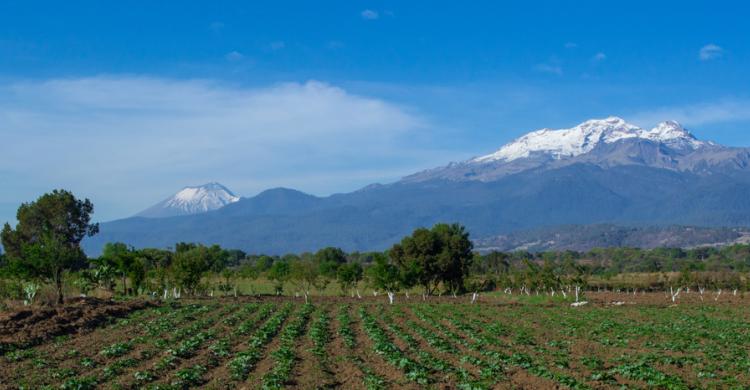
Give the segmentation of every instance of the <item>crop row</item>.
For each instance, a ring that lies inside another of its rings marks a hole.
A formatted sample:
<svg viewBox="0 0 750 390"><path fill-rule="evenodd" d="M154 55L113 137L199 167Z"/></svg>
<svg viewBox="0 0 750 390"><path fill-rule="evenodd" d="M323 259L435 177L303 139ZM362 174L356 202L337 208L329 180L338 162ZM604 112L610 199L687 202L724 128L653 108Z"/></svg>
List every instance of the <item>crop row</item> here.
<svg viewBox="0 0 750 390"><path fill-rule="evenodd" d="M305 304L295 317L283 330L280 335L280 344L277 350L271 353L275 363L273 369L266 374L262 379L262 385L263 389L278 389L282 388L288 379L294 366L296 357L295 350L297 339L301 336L313 310L314 306L310 304Z"/></svg>
<svg viewBox="0 0 750 390"><path fill-rule="evenodd" d="M421 385L427 385L430 381L429 374L429 370L416 361L409 357L400 349L396 346L377 322L364 308L360 306L359 313L365 332L372 341L375 352L383 356L390 364L404 372L406 378Z"/></svg>
<svg viewBox="0 0 750 390"><path fill-rule="evenodd" d="M263 357L264 347L279 331L282 325L291 312L293 307L290 303L283 305L279 311L271 316L263 325L255 331L248 342L248 348L243 351L238 353L229 363L229 368L232 378L237 381L245 380L257 362Z"/></svg>
<svg viewBox="0 0 750 390"><path fill-rule="evenodd" d="M385 379L375 373L358 354L354 354L354 350L357 346L356 336L353 327L353 321L349 313L351 308L349 305L341 305L339 309L337 317L339 324L338 334L342 339L345 345L348 349L347 358L356 365L363 375L363 384L367 390L381 390L387 388L387 383Z"/></svg>

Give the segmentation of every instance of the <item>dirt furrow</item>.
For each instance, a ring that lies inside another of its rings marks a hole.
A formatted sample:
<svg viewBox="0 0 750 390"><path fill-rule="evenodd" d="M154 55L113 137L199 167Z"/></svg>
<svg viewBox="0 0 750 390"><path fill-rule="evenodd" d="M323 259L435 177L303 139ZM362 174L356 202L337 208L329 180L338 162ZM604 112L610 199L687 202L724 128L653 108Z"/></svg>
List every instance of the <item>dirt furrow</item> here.
<svg viewBox="0 0 750 390"><path fill-rule="evenodd" d="M313 329L313 325L318 318L321 312L326 312L330 319L331 315L328 305L322 304L312 315L308 323L307 330L303 336L303 340L299 342L296 351L296 355L298 360L292 375L291 383L288 384L287 388L300 389L325 389L334 388L339 385L328 364L327 356L320 357L313 352L315 345L311 333ZM326 330L330 335L331 330L330 327Z"/></svg>
<svg viewBox="0 0 750 390"><path fill-rule="evenodd" d="M358 315L356 315L356 311L353 307L351 313L357 348L352 355L362 357L363 363L363 367L370 369L379 377L385 379L387 387L393 387L401 389L419 389L420 387L407 379L399 370L391 365L381 356L375 352L374 345L365 332L364 325Z"/></svg>
<svg viewBox="0 0 750 390"><path fill-rule="evenodd" d="M208 381L202 384L203 388L218 389L249 389L254 388L245 383L239 382L233 378L229 365L230 360L247 349L247 343L252 336L252 332L246 336L238 338L237 342L230 349L229 354L222 364L214 367L210 367L203 375L203 379ZM255 331L269 322L275 314L278 314L281 309L279 304L273 304L277 306L254 326ZM263 345L262 352L266 356L268 351L270 351L274 344L278 344L278 331L269 342ZM280 330L286 325L292 313L289 313L279 327ZM258 370L258 364L254 364L250 375Z"/></svg>
<svg viewBox="0 0 750 390"><path fill-rule="evenodd" d="M331 341L328 345L326 351L328 358L330 369L333 374L336 387L346 389L365 389L365 374L360 367L355 363L354 359L359 358L363 354L354 355L354 350L347 347L340 331L342 327L337 311L331 312ZM356 326L350 312L350 317L352 321L352 329ZM359 364L368 364L360 360Z"/></svg>
<svg viewBox="0 0 750 390"><path fill-rule="evenodd" d="M241 322L257 314L257 308L247 311L243 311L244 305L232 305L233 310L220 313L213 324L204 329L199 329L194 333L187 336L183 341L202 332L214 335L199 344L197 349L187 356L181 357L176 356L170 349L179 348L179 343L172 345L166 350L140 365L129 370L126 374L118 376L119 381L115 387L126 389L135 389L143 386L154 380L159 380L161 384L170 383L174 378L173 374L181 370L199 365L203 367L208 367L208 362L204 357L210 354L209 346L217 340L223 337L231 331L233 324L227 323L226 319ZM159 364L166 361L170 358L170 363L162 366Z"/></svg>

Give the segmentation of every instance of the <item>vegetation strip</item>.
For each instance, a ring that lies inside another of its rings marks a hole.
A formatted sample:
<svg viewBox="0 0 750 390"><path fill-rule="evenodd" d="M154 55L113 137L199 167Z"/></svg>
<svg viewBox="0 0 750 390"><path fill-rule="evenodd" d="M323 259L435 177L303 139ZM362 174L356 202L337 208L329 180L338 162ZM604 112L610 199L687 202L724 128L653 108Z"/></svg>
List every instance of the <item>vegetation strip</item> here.
<svg viewBox="0 0 750 390"><path fill-rule="evenodd" d="M262 377L262 385L263 389L279 389L284 387L289 377L294 366L296 357L295 352L295 347L298 339L302 334L313 310L314 306L310 304L305 304L295 317L283 330L280 335L281 342L277 350L271 353L275 362L273 369Z"/></svg>

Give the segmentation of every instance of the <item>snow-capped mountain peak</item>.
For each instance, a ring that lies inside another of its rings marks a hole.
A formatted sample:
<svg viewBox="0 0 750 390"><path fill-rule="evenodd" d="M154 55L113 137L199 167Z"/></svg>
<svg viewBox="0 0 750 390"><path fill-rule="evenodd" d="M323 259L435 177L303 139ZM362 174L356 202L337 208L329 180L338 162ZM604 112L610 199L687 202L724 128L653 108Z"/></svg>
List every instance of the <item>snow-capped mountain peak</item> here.
<svg viewBox="0 0 750 390"><path fill-rule="evenodd" d="M662 138L672 138L685 137L694 138L681 124L676 121L669 120L660 123L655 127L649 131L649 134Z"/></svg>
<svg viewBox="0 0 750 390"><path fill-rule="evenodd" d="M150 208L138 214L138 216L149 217L161 217L196 214L214 210L221 208L229 204L239 201L240 197L234 195L231 191L221 184L215 182L197 186L189 186L184 188L169 198Z"/></svg>
<svg viewBox="0 0 750 390"><path fill-rule="evenodd" d="M230 190L218 183L211 183L199 186L192 186L186 187L180 191L167 201L166 205L170 207L177 207L182 209L191 213L210 211L238 201L239 197L235 196Z"/></svg>
<svg viewBox="0 0 750 390"><path fill-rule="evenodd" d="M469 163L483 163L495 161L511 161L532 156L534 154L544 154L556 159L576 156L589 152L602 143L611 143L630 138L640 138L670 144L674 146L696 148L706 143L696 139L676 121L666 121L647 131L618 117L613 116L603 119L591 119L572 128L556 130L546 128L529 133L505 145L494 153L472 159Z"/></svg>
<svg viewBox="0 0 750 390"><path fill-rule="evenodd" d="M668 144L672 146L683 147L689 147L694 149L707 144L711 142L699 141L693 135L678 122L669 120L671 121L660 122L656 127L644 133L644 137L651 140Z"/></svg>

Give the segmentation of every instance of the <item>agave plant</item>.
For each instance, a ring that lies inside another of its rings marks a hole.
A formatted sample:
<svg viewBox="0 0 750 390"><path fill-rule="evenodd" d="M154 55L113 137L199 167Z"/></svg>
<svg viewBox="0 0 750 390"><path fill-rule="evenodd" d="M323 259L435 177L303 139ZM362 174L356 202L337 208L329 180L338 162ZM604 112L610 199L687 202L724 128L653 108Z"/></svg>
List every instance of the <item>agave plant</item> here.
<svg viewBox="0 0 750 390"><path fill-rule="evenodd" d="M39 284L35 282L31 282L24 284L23 289L25 298L24 301L24 305L28 306L28 305L32 304L37 293L40 288Z"/></svg>

